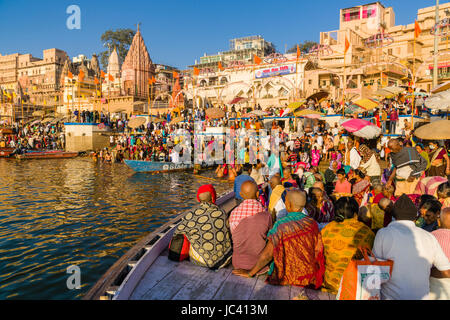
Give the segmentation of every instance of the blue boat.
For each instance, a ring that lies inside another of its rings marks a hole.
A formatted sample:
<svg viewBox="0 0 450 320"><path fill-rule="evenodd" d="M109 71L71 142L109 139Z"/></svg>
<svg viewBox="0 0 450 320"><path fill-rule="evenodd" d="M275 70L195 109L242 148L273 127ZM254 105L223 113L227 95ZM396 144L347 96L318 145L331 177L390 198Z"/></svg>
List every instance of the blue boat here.
<svg viewBox="0 0 450 320"><path fill-rule="evenodd" d="M190 169L195 167L193 163L186 164L182 163L162 162L152 161L128 160L124 160L125 164L130 167L133 171L138 172L167 172L180 171Z"/></svg>

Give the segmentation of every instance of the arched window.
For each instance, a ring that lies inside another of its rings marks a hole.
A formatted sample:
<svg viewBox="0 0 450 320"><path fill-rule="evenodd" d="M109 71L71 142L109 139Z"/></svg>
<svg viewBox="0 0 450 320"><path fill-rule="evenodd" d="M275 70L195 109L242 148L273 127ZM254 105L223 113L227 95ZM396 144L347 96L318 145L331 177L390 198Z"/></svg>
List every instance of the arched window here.
<svg viewBox="0 0 450 320"><path fill-rule="evenodd" d="M220 84L223 85L227 83L228 82L226 77L222 77L220 81Z"/></svg>

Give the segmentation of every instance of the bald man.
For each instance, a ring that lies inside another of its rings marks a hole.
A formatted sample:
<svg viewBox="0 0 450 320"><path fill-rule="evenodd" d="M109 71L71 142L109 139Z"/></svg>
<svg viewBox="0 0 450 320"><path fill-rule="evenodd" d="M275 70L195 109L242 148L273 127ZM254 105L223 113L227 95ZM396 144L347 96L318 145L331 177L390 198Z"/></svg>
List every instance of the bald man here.
<svg viewBox="0 0 450 320"><path fill-rule="evenodd" d="M272 225L272 217L265 209L257 199L258 193L258 189L256 183L252 181L246 181L242 183L240 195L244 200L238 207L231 212L229 221L233 245L233 249L232 264L235 269L249 269L254 266L261 252L264 248L266 243L266 236Z"/></svg>
<svg viewBox="0 0 450 320"><path fill-rule="evenodd" d="M268 241L259 258L254 267L249 270L240 269L233 270L233 274L246 277L252 277L263 270L272 261L270 265L269 275L267 280L270 284L279 285L288 285L305 286L312 285L317 289L323 284L324 264L323 244L317 223L311 218L302 212L306 204L306 194L299 190L291 190L287 192L286 201L286 207L289 213L286 217L278 220L268 234Z"/></svg>

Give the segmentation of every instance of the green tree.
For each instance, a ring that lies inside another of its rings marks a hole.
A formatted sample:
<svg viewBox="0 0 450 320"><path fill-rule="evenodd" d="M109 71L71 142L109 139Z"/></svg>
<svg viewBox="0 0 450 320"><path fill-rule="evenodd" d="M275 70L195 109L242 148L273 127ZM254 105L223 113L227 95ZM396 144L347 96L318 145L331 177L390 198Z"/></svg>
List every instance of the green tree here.
<svg viewBox="0 0 450 320"><path fill-rule="evenodd" d="M116 31L108 30L103 33L101 37L101 41L103 46L108 49L100 53L100 61L103 69L107 69L109 55L114 49L116 47L119 57L123 63L124 61L130 46L133 38L136 32L131 29L117 29Z"/></svg>
<svg viewBox="0 0 450 320"><path fill-rule="evenodd" d="M303 53L308 53L311 48L318 44L317 42L311 41L304 41L302 45L302 43L298 43L300 51ZM297 44L296 44L288 50L287 53L296 53L297 51Z"/></svg>

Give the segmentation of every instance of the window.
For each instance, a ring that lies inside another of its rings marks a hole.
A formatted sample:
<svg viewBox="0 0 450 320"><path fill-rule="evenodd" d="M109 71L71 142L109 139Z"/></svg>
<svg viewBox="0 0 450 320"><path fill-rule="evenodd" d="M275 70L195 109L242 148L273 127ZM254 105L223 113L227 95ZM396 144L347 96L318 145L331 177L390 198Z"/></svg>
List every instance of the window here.
<svg viewBox="0 0 450 320"><path fill-rule="evenodd" d="M361 18L360 15L360 9L358 8L349 8L351 9L347 9L343 10L343 14L342 18L344 22L346 22L354 20L358 20Z"/></svg>

